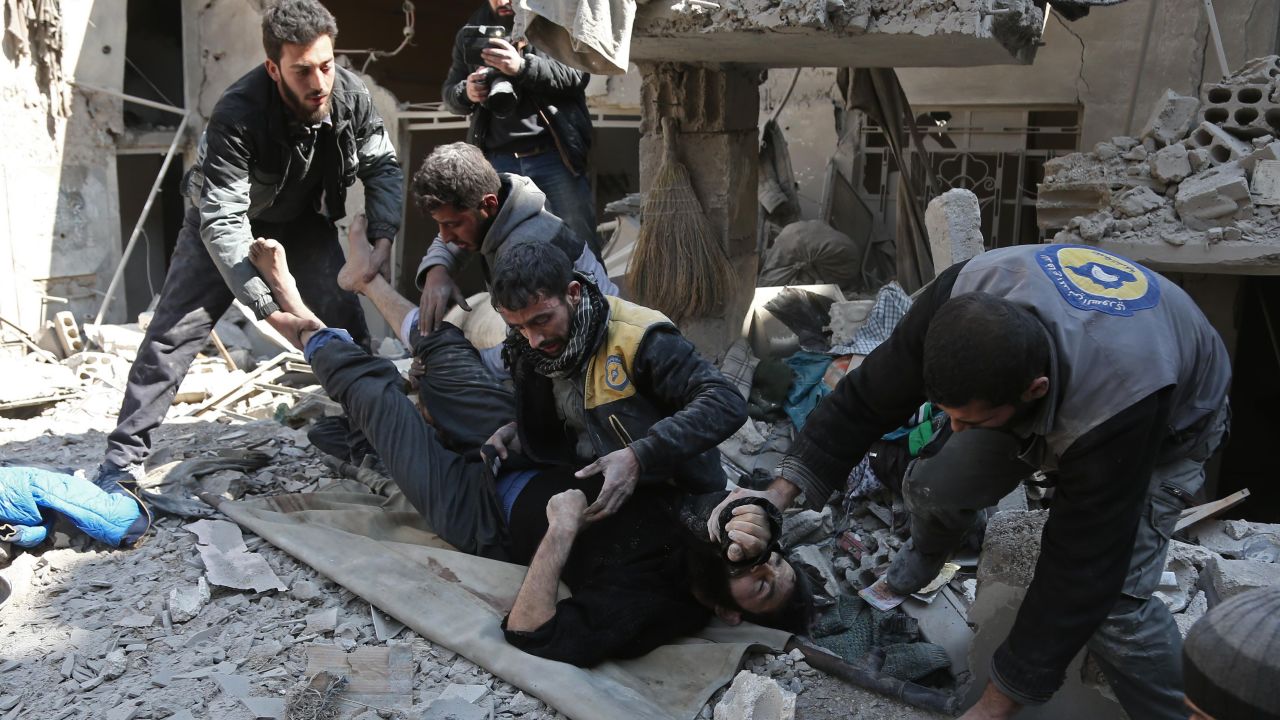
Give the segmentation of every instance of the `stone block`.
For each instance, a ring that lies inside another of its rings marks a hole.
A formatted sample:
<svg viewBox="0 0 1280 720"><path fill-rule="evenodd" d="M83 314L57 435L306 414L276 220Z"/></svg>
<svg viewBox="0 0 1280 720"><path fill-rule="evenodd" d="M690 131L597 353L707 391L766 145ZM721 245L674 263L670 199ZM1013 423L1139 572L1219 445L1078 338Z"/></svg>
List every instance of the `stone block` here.
<svg viewBox="0 0 1280 720"><path fill-rule="evenodd" d="M1203 92L1202 115L1204 121L1220 127L1236 137L1251 138L1280 134L1280 108L1270 101L1271 83L1236 82L1207 85Z"/></svg>
<svg viewBox="0 0 1280 720"><path fill-rule="evenodd" d="M1250 176L1254 171L1257 163L1266 160L1280 160L1280 140L1274 140L1256 147L1251 153L1240 160L1241 165Z"/></svg>
<svg viewBox="0 0 1280 720"><path fill-rule="evenodd" d="M1253 149L1251 145L1233 136L1218 126L1206 121L1201 123L1187 138L1188 149L1204 149L1208 151L1209 159L1212 164L1218 165L1243 158L1252 153Z"/></svg>
<svg viewBox="0 0 1280 720"><path fill-rule="evenodd" d="M1280 564L1247 560L1215 559L1208 568L1210 583L1209 589L1213 594L1213 604L1221 603L1241 593L1255 588L1276 586L1280 585Z"/></svg>
<svg viewBox="0 0 1280 720"><path fill-rule="evenodd" d="M1152 138L1158 145L1165 146L1179 142L1188 132L1194 123L1200 103L1197 98L1180 95L1169 89L1158 101L1142 132L1142 138Z"/></svg>
<svg viewBox="0 0 1280 720"><path fill-rule="evenodd" d="M939 272L952 265L968 260L984 251L984 241L981 230L981 213L978 198L972 191L960 187L943 193L928 203L925 219L935 270Z"/></svg>
<svg viewBox="0 0 1280 720"><path fill-rule="evenodd" d="M1083 182L1043 183L1038 186L1037 213L1037 223L1042 230L1065 228L1071 219L1110 208L1112 198L1110 184L1100 182Z"/></svg>
<svg viewBox="0 0 1280 720"><path fill-rule="evenodd" d="M729 689L714 709L713 720L793 720L795 713L795 705L796 695L783 689L774 679L757 675L748 670L743 670L738 673Z"/></svg>
<svg viewBox="0 0 1280 720"><path fill-rule="evenodd" d="M1048 516L1048 511L1006 511L995 514L988 524L978 570L976 599L969 611L967 621L976 627L974 639L969 652L968 665L974 677L964 691L964 705L968 706L977 701L988 681L991 656L1007 637L1035 571L1043 528ZM1069 664L1062 688L1046 704L1025 708L1017 714L1019 719L1042 720L1120 720L1127 717L1117 703L1097 686L1084 682L1082 671L1084 651Z"/></svg>
<svg viewBox="0 0 1280 720"><path fill-rule="evenodd" d="M169 592L168 607L171 619L175 622L186 622L198 616L203 608L210 601L210 591L206 580L201 576L196 587L174 588Z"/></svg>
<svg viewBox="0 0 1280 720"><path fill-rule="evenodd" d="M1144 215L1165 205L1166 199L1143 185L1123 192L1114 200L1114 208L1121 216L1130 218Z"/></svg>
<svg viewBox="0 0 1280 720"><path fill-rule="evenodd" d="M1212 227L1218 227L1230 221L1235 213L1250 206L1249 186L1242 168L1233 163L1187 179L1181 183L1175 198L1175 207L1180 218L1191 230L1206 230Z"/></svg>
<svg viewBox="0 0 1280 720"><path fill-rule="evenodd" d="M1186 147L1181 144L1171 144L1153 154L1149 162L1152 177L1166 183L1174 183L1179 182L1191 174L1192 170Z"/></svg>
<svg viewBox="0 0 1280 720"><path fill-rule="evenodd" d="M1254 204L1265 206L1280 206L1280 160L1262 160L1256 164L1253 174L1251 189Z"/></svg>

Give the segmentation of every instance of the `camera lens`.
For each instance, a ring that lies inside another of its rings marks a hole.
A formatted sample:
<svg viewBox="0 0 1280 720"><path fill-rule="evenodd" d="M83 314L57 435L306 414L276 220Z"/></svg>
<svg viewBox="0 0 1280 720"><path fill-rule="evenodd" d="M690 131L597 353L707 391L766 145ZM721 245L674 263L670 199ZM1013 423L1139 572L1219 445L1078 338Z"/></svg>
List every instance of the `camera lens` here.
<svg viewBox="0 0 1280 720"><path fill-rule="evenodd" d="M488 97L486 101L486 107L498 117L505 117L515 110L518 100L513 85L509 80L500 77L493 80L490 85Z"/></svg>

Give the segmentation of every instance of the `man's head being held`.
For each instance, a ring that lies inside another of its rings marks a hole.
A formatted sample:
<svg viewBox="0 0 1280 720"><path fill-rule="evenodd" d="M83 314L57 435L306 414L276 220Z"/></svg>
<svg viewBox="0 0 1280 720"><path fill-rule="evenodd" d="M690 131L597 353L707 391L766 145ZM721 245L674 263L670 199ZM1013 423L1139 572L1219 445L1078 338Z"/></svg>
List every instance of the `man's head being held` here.
<svg viewBox="0 0 1280 720"><path fill-rule="evenodd" d="M265 65L285 104L298 121L310 124L321 122L330 113L330 95L335 78L334 44L338 31L334 16L316 0L279 0L265 9L262 23L263 43L267 58Z"/></svg>
<svg viewBox="0 0 1280 720"><path fill-rule="evenodd" d="M972 428L1000 428L1020 419L1049 392L1049 344L1044 328L1031 312L1009 301L986 293L976 292L954 297L943 304L931 321L925 337L923 359L923 376L927 397L950 416L953 430L960 431Z"/></svg>
<svg viewBox="0 0 1280 720"><path fill-rule="evenodd" d="M491 302L510 329L520 333L534 350L550 358L559 357L569 345L575 311L583 300L584 286L574 275L572 263L564 253L552 243L524 240L504 246L492 271L491 288Z"/></svg>
<svg viewBox="0 0 1280 720"><path fill-rule="evenodd" d="M771 551L767 560L749 568L734 571L724 558L718 545L694 540L686 549L686 578L695 597L728 624L734 625L744 621L806 635L813 617L813 583L806 573L797 571L788 558L776 551Z"/></svg>
<svg viewBox="0 0 1280 720"><path fill-rule="evenodd" d="M413 195L418 207L438 223L440 239L468 251L478 251L493 219L498 214L501 182L497 173L478 147L462 142L458 142L436 147L412 178Z"/></svg>

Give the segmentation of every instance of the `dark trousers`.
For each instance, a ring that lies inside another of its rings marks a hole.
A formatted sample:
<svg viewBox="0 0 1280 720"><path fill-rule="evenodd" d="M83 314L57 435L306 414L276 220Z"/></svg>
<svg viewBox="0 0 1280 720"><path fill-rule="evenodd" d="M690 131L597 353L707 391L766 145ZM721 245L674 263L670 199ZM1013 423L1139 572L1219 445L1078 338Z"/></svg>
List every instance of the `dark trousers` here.
<svg viewBox="0 0 1280 720"><path fill-rule="evenodd" d="M1181 720L1188 715L1182 700L1181 635L1165 604L1153 595L1164 568L1168 542L1184 504L1171 502L1162 485L1172 485L1191 497L1204 485L1204 464L1220 444L1229 423L1229 409L1225 406L1213 417L1202 439L1182 457L1155 466L1150 480L1148 496L1133 547L1129 571L1119 600L1087 644L1124 709L1132 718ZM904 480L903 495L911 515L911 538L906 550L917 558L895 559L888 580L895 587L919 586L914 578L902 579L914 573L921 557L945 555L957 547L984 508L993 506L1035 470L1018 457L1018 440L1009 434L991 430L973 429L949 435L935 455L913 462Z"/></svg>
<svg viewBox="0 0 1280 720"><path fill-rule="evenodd" d="M142 463L150 453L152 431L161 424L192 361L208 341L212 328L235 299L199 236L199 217L197 209L188 208L156 310L129 374L117 427L109 434L106 461L120 468ZM333 222L313 213L288 223L253 223L254 236L276 238L286 249L289 265L304 301L325 324L346 328L359 343L368 346L369 334L357 296L338 287L335 279L345 260Z"/></svg>
<svg viewBox="0 0 1280 720"><path fill-rule="evenodd" d="M369 355L365 350L351 343L331 340L312 356L312 367L327 393L343 406L353 427L364 433L402 493L439 536L462 552L503 560L509 559L506 522L491 480L486 475L482 462L447 447L439 431L431 426L403 391L401 375L389 361ZM467 383L474 369L487 375L476 352L457 329L449 325L425 339L415 338L415 349L428 369L422 381L436 401L448 403L450 398L465 404L471 400L451 392L465 387L470 395L504 392L496 384L487 389ZM471 430L454 429L449 435L454 438L487 436L511 419L496 413L476 416ZM465 416L450 416L465 421Z"/></svg>

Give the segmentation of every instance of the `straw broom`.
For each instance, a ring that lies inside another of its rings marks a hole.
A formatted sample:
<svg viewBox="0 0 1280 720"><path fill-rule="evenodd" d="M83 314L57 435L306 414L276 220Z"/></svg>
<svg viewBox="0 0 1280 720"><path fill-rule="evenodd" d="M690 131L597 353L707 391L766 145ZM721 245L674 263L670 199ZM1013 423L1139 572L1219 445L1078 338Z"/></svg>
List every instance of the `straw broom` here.
<svg viewBox="0 0 1280 720"><path fill-rule="evenodd" d="M687 170L678 160L675 147L676 123L673 118L663 118L662 123L664 146L663 159L644 201L641 227L629 270L632 288L638 303L661 311L674 321L713 316L722 310L733 286L734 279L729 257L720 236L705 215L691 184Z"/></svg>

